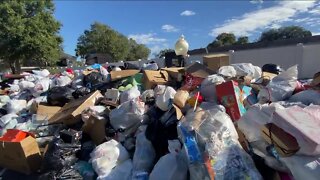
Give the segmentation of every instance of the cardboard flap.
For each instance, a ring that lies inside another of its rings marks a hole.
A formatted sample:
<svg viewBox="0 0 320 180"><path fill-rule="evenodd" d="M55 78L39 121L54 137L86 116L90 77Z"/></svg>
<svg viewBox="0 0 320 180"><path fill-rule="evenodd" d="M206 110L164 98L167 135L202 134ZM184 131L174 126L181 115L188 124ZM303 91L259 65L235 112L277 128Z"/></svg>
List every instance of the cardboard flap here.
<svg viewBox="0 0 320 180"><path fill-rule="evenodd" d="M92 116L85 122L85 123L82 127L83 132L89 135L95 144L98 145L102 143L106 138L105 139L106 135L105 128L106 123L106 119L97 119L96 117Z"/></svg>
<svg viewBox="0 0 320 180"><path fill-rule="evenodd" d="M111 77L111 81L113 81L128 77L132 76L140 72L140 70L124 70L120 71L111 71L110 73Z"/></svg>
<svg viewBox="0 0 320 180"><path fill-rule="evenodd" d="M190 74L195 77L205 78L210 75L216 73L212 70L211 70L205 66L201 64L196 62L197 63L194 63L190 65L185 68L185 72Z"/></svg>

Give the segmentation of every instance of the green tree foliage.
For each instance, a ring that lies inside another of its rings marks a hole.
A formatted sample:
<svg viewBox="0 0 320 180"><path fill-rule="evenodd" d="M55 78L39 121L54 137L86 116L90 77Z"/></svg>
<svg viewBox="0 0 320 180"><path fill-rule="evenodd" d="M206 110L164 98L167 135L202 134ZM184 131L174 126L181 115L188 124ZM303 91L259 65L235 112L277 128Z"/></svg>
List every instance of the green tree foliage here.
<svg viewBox="0 0 320 180"><path fill-rule="evenodd" d="M271 29L262 33L259 39L259 42L264 42L278 40L284 39L299 38L309 37L313 35L312 34L309 30L306 30L305 28L297 26L290 26L286 27L282 27L278 29Z"/></svg>
<svg viewBox="0 0 320 180"><path fill-rule="evenodd" d="M100 23L96 22L92 24L90 30L85 30L83 35L79 36L76 51L76 55L85 58L85 56L89 54L96 53L109 54L113 60L117 61L124 60L135 60L140 59L147 58L150 52L150 50L144 45L138 44L133 40L128 40L127 37L114 30L110 27Z"/></svg>
<svg viewBox="0 0 320 180"><path fill-rule="evenodd" d="M161 50L158 54L154 55L159 58L165 57L165 54L169 52L176 52L172 49L165 49Z"/></svg>
<svg viewBox="0 0 320 180"><path fill-rule="evenodd" d="M60 29L61 24L53 17L54 9L54 3L50 0L44 0L40 1L26 0L13 1L9 0L1 0L0 5L0 58L9 65L14 73L19 72L21 64L28 65L47 65L54 64L60 56L62 39L58 34Z"/></svg>
<svg viewBox="0 0 320 180"><path fill-rule="evenodd" d="M242 36L238 38L236 44L245 44L249 43L249 40L247 36Z"/></svg>
<svg viewBox="0 0 320 180"><path fill-rule="evenodd" d="M146 45L141 44L137 44L136 41L130 38L129 41L130 50L128 55L126 59L126 60L130 61L134 60L143 59L149 58L148 57L150 53L150 49L145 46Z"/></svg>
<svg viewBox="0 0 320 180"><path fill-rule="evenodd" d="M206 47L212 48L225 46L237 44L244 44L248 43L248 37L244 36L238 38L238 41L233 33L220 33L213 42L207 45L209 46Z"/></svg>

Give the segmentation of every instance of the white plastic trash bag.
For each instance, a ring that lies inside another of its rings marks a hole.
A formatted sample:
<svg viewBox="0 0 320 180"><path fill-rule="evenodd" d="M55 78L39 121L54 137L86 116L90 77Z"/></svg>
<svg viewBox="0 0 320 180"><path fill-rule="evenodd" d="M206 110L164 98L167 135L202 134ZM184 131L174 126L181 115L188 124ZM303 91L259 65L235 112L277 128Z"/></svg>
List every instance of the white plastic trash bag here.
<svg viewBox="0 0 320 180"><path fill-rule="evenodd" d="M172 100L173 100L176 93L176 92L172 87L168 86L169 87L166 87L163 94L157 95L156 99L156 103L157 107L159 107L162 111L166 111L169 110L170 105L172 104Z"/></svg>
<svg viewBox="0 0 320 180"><path fill-rule="evenodd" d="M9 85L10 87L10 91L13 92L19 92L20 90L20 88L18 84L13 84Z"/></svg>
<svg viewBox="0 0 320 180"><path fill-rule="evenodd" d="M132 88L121 93L120 98L120 102L121 104L127 101L129 101L136 98L140 96L140 91L139 91L137 86L136 86L132 87Z"/></svg>
<svg viewBox="0 0 320 180"><path fill-rule="evenodd" d="M217 85L225 82L224 78L220 76L215 74L216 75L211 75L207 77L204 81L202 81L200 88L200 92L202 96L203 96L205 101L210 102L217 103L216 88L215 89L216 85Z"/></svg>
<svg viewBox="0 0 320 180"><path fill-rule="evenodd" d="M97 179L98 180L131 180L132 169L133 165L131 159L129 159L124 162L118 165L113 169L112 170L109 174L103 176L99 176Z"/></svg>
<svg viewBox="0 0 320 180"><path fill-rule="evenodd" d="M180 150L180 153L170 153L160 158L158 162L157 162L150 175L149 180L185 180L187 179L188 165Z"/></svg>
<svg viewBox="0 0 320 180"><path fill-rule="evenodd" d="M320 105L320 93L319 91L311 90L305 90L291 96L289 100L291 102L301 102L306 105L314 104L315 105Z"/></svg>
<svg viewBox="0 0 320 180"><path fill-rule="evenodd" d="M218 74L223 75L223 76L233 78L231 77L236 77L237 73L234 67L232 66L223 66L219 68L218 73Z"/></svg>
<svg viewBox="0 0 320 180"><path fill-rule="evenodd" d="M21 90L30 89L34 88L35 84L33 82L27 81L21 81L20 83L19 81L19 86Z"/></svg>
<svg viewBox="0 0 320 180"><path fill-rule="evenodd" d="M262 73L262 71L260 67L252 65L251 63L240 63L236 64L232 64L231 66L233 66L236 71L236 76L249 76L255 78L253 79L257 79L261 77Z"/></svg>
<svg viewBox="0 0 320 180"><path fill-rule="evenodd" d="M109 74L109 73L106 68L105 68L102 66L100 66L100 73L105 76L108 76Z"/></svg>
<svg viewBox="0 0 320 180"><path fill-rule="evenodd" d="M7 104L7 109L8 113L11 113L16 114L23 110L24 109L26 109L27 105L27 104L26 100L20 100L12 99L14 100L10 100Z"/></svg>
<svg viewBox="0 0 320 180"><path fill-rule="evenodd" d="M10 113L11 114L7 114L1 117L0 120L0 127L4 128L9 122L15 120L17 121L18 116L16 114Z"/></svg>
<svg viewBox="0 0 320 180"><path fill-rule="evenodd" d="M0 107L3 107L5 105L11 100L9 96L5 95L1 95L0 98Z"/></svg>
<svg viewBox="0 0 320 180"><path fill-rule="evenodd" d="M121 144L114 140L111 140L102 144L101 144L95 148L93 152L91 152L90 157L91 157L90 161L92 164L92 166L96 173L100 176L108 175L112 170L114 167L129 159L129 155L127 151Z"/></svg>
<svg viewBox="0 0 320 180"><path fill-rule="evenodd" d="M49 87L51 82L49 78L43 78L41 79L37 81L36 80L35 87L33 89L33 95L36 97L40 96L41 93L48 91Z"/></svg>
<svg viewBox="0 0 320 180"><path fill-rule="evenodd" d="M58 76L60 77L56 78L56 85L59 86L64 86L69 85L72 81L70 77L66 76Z"/></svg>
<svg viewBox="0 0 320 180"><path fill-rule="evenodd" d="M280 101L288 99L292 94L295 89L297 84L297 80L298 72L297 65L290 67L288 70L283 72L271 80L267 86L259 91L258 97L259 101L263 103L271 101L272 102Z"/></svg>
<svg viewBox="0 0 320 180"><path fill-rule="evenodd" d="M32 70L32 72L36 75L43 77L46 77L50 75L50 72L46 69L42 70Z"/></svg>
<svg viewBox="0 0 320 180"><path fill-rule="evenodd" d="M145 91L141 94L141 99L143 102L147 102L148 99L153 98L154 98L155 94L154 95L154 90L150 89Z"/></svg>
<svg viewBox="0 0 320 180"><path fill-rule="evenodd" d="M115 130L122 129L124 130L130 128L142 122L144 113L145 113L144 103L142 102L137 98L132 100L124 102L124 103L119 106L115 109L112 110L109 115L111 127L112 126Z"/></svg>

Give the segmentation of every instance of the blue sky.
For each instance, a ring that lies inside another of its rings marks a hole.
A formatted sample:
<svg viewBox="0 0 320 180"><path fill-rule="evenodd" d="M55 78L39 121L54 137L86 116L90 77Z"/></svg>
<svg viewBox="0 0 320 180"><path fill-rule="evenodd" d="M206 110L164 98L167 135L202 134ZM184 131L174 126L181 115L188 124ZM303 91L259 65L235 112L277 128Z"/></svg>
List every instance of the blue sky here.
<svg viewBox="0 0 320 180"><path fill-rule="evenodd" d="M319 0L315 1L262 1L264 0L242 1L79 1L72 1L59 0L55 1L56 9L55 16L63 25L60 32L64 40L64 51L75 56L75 50L78 37L95 21L106 24L121 33L127 36L135 39L138 43L142 43L146 45L151 49L152 53L156 53L165 48L174 48L174 44L182 33L190 45L189 49L194 49L204 47L209 43L213 41L217 34L224 32L233 32L237 36L247 35L251 41L257 40L262 31L273 28L290 25L298 25L310 30L315 35L320 33L320 4Z"/></svg>

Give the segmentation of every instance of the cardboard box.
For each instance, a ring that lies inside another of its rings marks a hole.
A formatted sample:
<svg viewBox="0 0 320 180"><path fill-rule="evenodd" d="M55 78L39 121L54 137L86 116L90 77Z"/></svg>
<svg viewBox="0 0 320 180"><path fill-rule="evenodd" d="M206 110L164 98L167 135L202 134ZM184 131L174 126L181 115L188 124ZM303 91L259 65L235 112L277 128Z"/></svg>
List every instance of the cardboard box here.
<svg viewBox="0 0 320 180"><path fill-rule="evenodd" d="M0 148L0 167L6 168L26 174L29 174L36 171L40 168L42 159L41 157L40 150L37 143L35 138L29 133L18 130L13 129L9 129L5 135L1 138L0 143L1 143ZM25 134L26 137L20 138L19 135L21 136L21 133ZM15 139L11 139L6 137L8 134L11 138L13 135Z"/></svg>
<svg viewBox="0 0 320 180"><path fill-rule="evenodd" d="M115 81L120 79L132 76L140 72L140 70L124 70L120 71L111 71L110 73L111 77L111 81Z"/></svg>
<svg viewBox="0 0 320 180"><path fill-rule="evenodd" d="M85 123L82 127L82 131L90 136L93 141L96 145L98 145L102 143L106 140L106 129L105 127L106 123L106 119L97 119L96 117L92 116L85 122Z"/></svg>
<svg viewBox="0 0 320 180"><path fill-rule="evenodd" d="M44 103L38 103L34 102L31 107L30 110L30 112L34 114L34 117L32 118L36 118L37 121L41 121L48 120L48 124L50 124L55 123L49 121L51 117L61 110L61 107L57 106L49 106L48 104Z"/></svg>
<svg viewBox="0 0 320 180"><path fill-rule="evenodd" d="M229 56L225 54L217 54L215 55L208 55L203 57L203 64L210 69L216 72L218 71L220 67L229 65L230 64L229 61Z"/></svg>
<svg viewBox="0 0 320 180"><path fill-rule="evenodd" d="M271 123L270 123L263 126L262 125L261 131L262 137L270 144L274 144L277 151L281 156L290 156L295 154L299 149L299 145L297 141L293 136L286 132L282 129Z"/></svg>
<svg viewBox="0 0 320 180"><path fill-rule="evenodd" d="M229 81L224 83L223 83L216 86L216 92L218 99L219 102L225 107L227 112L233 121L235 121L239 120L241 116L245 113L246 113L246 109L244 103L245 99L248 103L253 104L257 102L257 98L251 92L252 88L247 86L239 86L238 82L233 81Z"/></svg>
<svg viewBox="0 0 320 180"><path fill-rule="evenodd" d="M181 67L174 67L172 68L162 68L161 70L167 71L170 77L175 80L180 81L181 81L182 77L181 69L182 70L185 68Z"/></svg>
<svg viewBox="0 0 320 180"><path fill-rule="evenodd" d="M169 75L167 71L161 71L163 70L158 71L146 70L144 72L144 76L143 81L144 87L146 90L149 89L153 89L155 86L160 85L168 85L169 82L170 84L170 79Z"/></svg>
<svg viewBox="0 0 320 180"><path fill-rule="evenodd" d="M49 122L52 122L57 123L62 122L67 125L71 125L76 123L80 121L81 119L81 114L83 110L91 106L94 106L98 99L102 98L104 96L99 92L101 91L95 91L95 92L88 95L72 101L63 106L60 111L59 111L49 119Z"/></svg>
<svg viewBox="0 0 320 180"><path fill-rule="evenodd" d="M193 76L193 77L197 77L202 78L204 79L210 75L214 74L216 73L212 70L211 70L205 66L201 64L196 62L197 63L193 63L185 68L184 71L187 74L189 74Z"/></svg>

